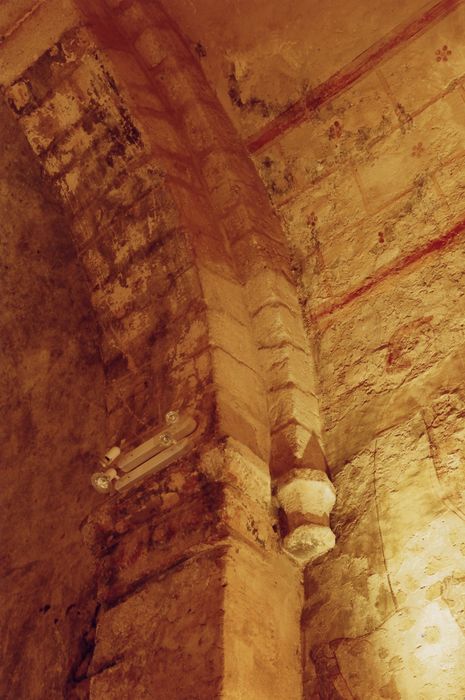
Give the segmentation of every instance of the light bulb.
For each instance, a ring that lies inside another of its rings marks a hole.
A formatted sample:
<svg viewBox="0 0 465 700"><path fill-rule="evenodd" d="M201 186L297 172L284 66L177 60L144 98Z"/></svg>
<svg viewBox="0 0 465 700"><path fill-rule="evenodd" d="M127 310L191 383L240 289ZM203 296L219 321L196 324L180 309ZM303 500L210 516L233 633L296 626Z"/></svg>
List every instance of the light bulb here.
<svg viewBox="0 0 465 700"><path fill-rule="evenodd" d="M113 480L118 479L118 475L115 469L111 468L103 472L98 472L94 473L91 477L91 483L95 490L99 493L106 493L110 492L111 488L111 484Z"/></svg>
<svg viewBox="0 0 465 700"><path fill-rule="evenodd" d="M97 472L92 475L91 479L91 483L95 490L100 493L108 493L110 489L112 479L104 472Z"/></svg>
<svg viewBox="0 0 465 700"><path fill-rule="evenodd" d="M168 411L165 416L165 421L168 425L176 423L179 417L179 415L178 411L172 410L173 411Z"/></svg>
<svg viewBox="0 0 465 700"><path fill-rule="evenodd" d="M164 446L168 446L174 443L173 437L170 434L166 432L167 433L162 433L160 436L160 441Z"/></svg>

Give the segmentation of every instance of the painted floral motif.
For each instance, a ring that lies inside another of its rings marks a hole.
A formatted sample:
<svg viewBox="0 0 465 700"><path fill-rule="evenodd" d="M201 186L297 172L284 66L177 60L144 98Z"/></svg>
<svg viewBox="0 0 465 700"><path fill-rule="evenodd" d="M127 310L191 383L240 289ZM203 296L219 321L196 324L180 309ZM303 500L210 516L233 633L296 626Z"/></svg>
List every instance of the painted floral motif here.
<svg viewBox="0 0 465 700"><path fill-rule="evenodd" d="M446 62L448 61L448 57L450 56L452 52L448 47L449 46L445 45L441 48L436 50L436 61L439 62Z"/></svg>
<svg viewBox="0 0 465 700"><path fill-rule="evenodd" d="M307 225L312 228L313 228L317 225L318 219L317 214L316 216L315 212L311 212L307 217Z"/></svg>
<svg viewBox="0 0 465 700"><path fill-rule="evenodd" d="M340 122L336 120L331 126L329 130L329 139L333 140L338 139L342 136L343 129L341 124Z"/></svg>
<svg viewBox="0 0 465 700"><path fill-rule="evenodd" d="M412 153L411 151L413 157L419 157L425 152L425 148L421 142L415 144L412 149Z"/></svg>

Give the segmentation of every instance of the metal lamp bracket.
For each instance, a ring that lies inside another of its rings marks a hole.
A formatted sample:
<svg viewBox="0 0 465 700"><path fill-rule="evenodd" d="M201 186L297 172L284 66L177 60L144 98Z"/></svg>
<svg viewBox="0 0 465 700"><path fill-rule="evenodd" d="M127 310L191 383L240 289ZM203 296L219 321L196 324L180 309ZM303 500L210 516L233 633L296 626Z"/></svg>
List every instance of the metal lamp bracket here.
<svg viewBox="0 0 465 700"><path fill-rule="evenodd" d="M117 446L110 449L101 462L102 466L112 466L104 471L94 473L91 478L92 486L100 493L109 493L113 488L119 492L126 490L136 482L162 469L188 452L191 446L188 438L196 429L198 423L190 416L182 416L176 411L169 411L165 417L166 426L143 443L123 455Z"/></svg>

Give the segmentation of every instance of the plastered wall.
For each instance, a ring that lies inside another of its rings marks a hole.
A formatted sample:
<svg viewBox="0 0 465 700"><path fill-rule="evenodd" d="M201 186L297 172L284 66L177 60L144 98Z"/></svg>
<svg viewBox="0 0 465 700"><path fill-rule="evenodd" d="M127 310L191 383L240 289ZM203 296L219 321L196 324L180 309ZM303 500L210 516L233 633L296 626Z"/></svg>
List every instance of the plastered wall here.
<svg viewBox="0 0 465 700"><path fill-rule="evenodd" d="M460 661L465 645L462 606L465 569L463 554L465 535L463 502L464 412L464 333L463 254L465 233L462 166L465 146L464 55L461 37L465 21L462 4L444 17L425 22L416 34L401 28L384 53L368 56L364 64L350 65L318 92L318 99L297 124L281 122L282 134L269 132L269 143L256 150L254 158L283 221L294 250L294 264L301 281L301 301L317 360L325 446L337 493L337 506L332 520L337 539L336 549L306 570L306 602L303 619L306 698L463 698L465 683ZM346 84L355 68L360 74L351 85Z"/></svg>
<svg viewBox="0 0 465 700"><path fill-rule="evenodd" d="M276 95L243 66L265 60L247 43L247 62L236 55L234 86L222 76L219 95L248 138L247 145L286 235L286 239L238 139L199 71L210 45L191 33L186 44L158 4L114 0L103 3L32 3L27 0L0 16L6 28L0 63L11 112L5 110L5 142L19 144L4 154L7 238L5 284L6 372L5 411L9 426L5 464L6 522L6 697L117 697L162 692L234 697L239 681L245 697L266 698L272 688L299 695L295 625L300 603L297 567L282 556L269 484L259 509L247 500L254 488L227 472L219 455L198 457L198 511L192 510L193 485L173 470L164 491L154 480L150 489L97 510L94 555L99 562L99 612L89 560L79 540L79 522L94 503L86 481L73 468L77 461L88 471L90 456L104 447L103 393L114 439L135 439L158 423L173 401L205 413L205 436L248 444L262 471L279 480L295 466L330 471L338 496L331 522L337 538L335 550L306 567L302 629L304 698L464 699L463 593L465 589L463 502L464 401L463 244L465 229L462 168L465 155L465 55L461 43L465 18L462 2L442 2L393 14L386 37L347 44L343 68L328 63L309 86L299 74L291 94ZM105 390L96 349L97 333L58 205L40 179L38 162L62 197L103 335L101 346L107 381ZM326 519L298 511L292 514L292 528ZM234 494L228 507L209 492L231 487ZM279 626L278 603L288 595L284 579L292 590L282 613L291 624ZM173 670L188 660L199 674L176 677ZM164 620L161 638L144 619L148 608L155 621ZM281 646L289 661L273 685ZM204 640L211 664L196 663ZM43 29L29 40L34 11ZM204 580L212 582L212 598L202 598ZM192 613L187 590L201 601ZM274 612L259 630L271 599ZM292 282L298 282L302 317ZM44 9L58 18L52 28ZM24 471L11 478L10 464ZM205 63L211 83L216 69ZM181 611L193 616L185 628ZM32 150L19 139L23 129ZM193 462L181 467L193 474Z"/></svg>

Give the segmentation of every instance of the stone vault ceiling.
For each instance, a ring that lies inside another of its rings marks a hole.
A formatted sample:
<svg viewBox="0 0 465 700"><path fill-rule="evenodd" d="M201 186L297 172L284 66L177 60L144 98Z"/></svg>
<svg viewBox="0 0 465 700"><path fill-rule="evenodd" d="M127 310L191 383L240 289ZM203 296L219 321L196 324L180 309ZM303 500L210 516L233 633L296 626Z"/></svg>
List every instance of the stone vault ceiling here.
<svg viewBox="0 0 465 700"><path fill-rule="evenodd" d="M201 60L206 75L242 136L247 139L310 90L325 81L364 52L427 11L433 5L422 0L378 0L374 3L369 0L251 0L165 0L166 9L177 22Z"/></svg>

